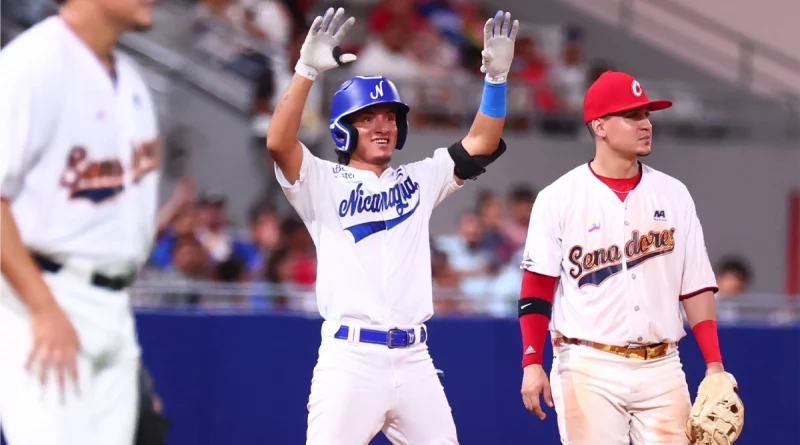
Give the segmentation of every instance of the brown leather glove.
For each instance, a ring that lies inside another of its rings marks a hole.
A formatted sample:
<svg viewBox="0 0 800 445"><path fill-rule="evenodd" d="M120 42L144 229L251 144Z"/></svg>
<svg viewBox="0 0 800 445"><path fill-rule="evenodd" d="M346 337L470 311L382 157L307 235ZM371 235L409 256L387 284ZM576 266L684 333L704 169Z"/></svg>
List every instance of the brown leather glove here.
<svg viewBox="0 0 800 445"><path fill-rule="evenodd" d="M739 385L730 373L724 372L707 375L701 383L686 426L686 434L691 444L714 445L731 445L737 440L741 433L744 421L744 406L737 393Z"/></svg>

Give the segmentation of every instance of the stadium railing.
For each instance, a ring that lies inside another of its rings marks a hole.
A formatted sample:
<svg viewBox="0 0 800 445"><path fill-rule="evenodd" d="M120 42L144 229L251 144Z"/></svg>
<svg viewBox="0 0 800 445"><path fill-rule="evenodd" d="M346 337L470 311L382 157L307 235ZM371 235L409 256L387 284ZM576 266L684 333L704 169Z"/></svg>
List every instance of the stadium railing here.
<svg viewBox="0 0 800 445"><path fill-rule="evenodd" d="M315 286L262 281L238 283L223 283L211 281L157 277L138 280L132 289L132 303L137 310L193 311L210 315L235 313L280 313L301 315L307 317L318 317ZM772 326L800 325L800 298L776 293L747 293L741 295L717 299L717 315L720 324L754 324ZM433 298L436 317L466 317L515 318L518 295L514 293L491 292L466 294L458 289L434 287Z"/></svg>

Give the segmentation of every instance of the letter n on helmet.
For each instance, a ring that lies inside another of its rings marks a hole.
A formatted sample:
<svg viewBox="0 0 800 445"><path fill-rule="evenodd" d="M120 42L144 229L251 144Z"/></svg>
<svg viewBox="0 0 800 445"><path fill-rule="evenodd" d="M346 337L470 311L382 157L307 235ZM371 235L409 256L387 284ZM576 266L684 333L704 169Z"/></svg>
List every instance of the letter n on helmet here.
<svg viewBox="0 0 800 445"><path fill-rule="evenodd" d="M364 76L356 76L344 82L334 94L332 100L330 120L330 129L337 151L351 154L356 149L358 132L353 126L346 121L347 117L370 106L380 104L394 104L398 134L395 149L399 150L403 148L408 132L408 124L407 115L410 109L401 99L398 91L393 83L385 77L381 76L368 77Z"/></svg>

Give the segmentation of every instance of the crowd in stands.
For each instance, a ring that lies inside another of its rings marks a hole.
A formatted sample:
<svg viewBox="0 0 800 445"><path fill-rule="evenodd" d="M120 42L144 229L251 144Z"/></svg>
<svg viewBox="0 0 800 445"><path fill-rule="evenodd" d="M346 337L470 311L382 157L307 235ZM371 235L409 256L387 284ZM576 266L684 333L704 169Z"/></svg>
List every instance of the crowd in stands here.
<svg viewBox="0 0 800 445"><path fill-rule="evenodd" d="M316 257L314 244L305 225L295 216L282 216L272 207L258 203L251 208L247 229L240 230L227 224L225 197L212 192L196 195L191 181L186 180L179 185L159 214L159 235L142 278L150 284L161 283L163 290L154 301L151 289L146 293L150 299L142 304L195 305L207 307L263 307L314 312L313 287L316 280ZM513 312L518 295L521 272L519 265L531 210L537 192L521 184L502 197L484 190L475 206L460 215L454 233L432 235L432 275L438 312L468 312L503 316ZM261 283L265 287L243 286L222 286L226 294L196 291L194 285L209 282L226 285L246 283Z"/></svg>
<svg viewBox="0 0 800 445"><path fill-rule="evenodd" d="M294 214L282 215L270 206L257 202L250 210L248 226L242 230L228 223L226 201L224 196L211 192L196 194L191 181L184 180L159 212L159 234L140 282L145 283L136 301L139 306L181 306L206 309L269 310L317 314L314 285L316 281L316 256L315 247L307 228ZM462 314L502 317L514 316L522 279L521 261L531 210L536 198L536 191L523 183L510 189L504 197L487 190L479 192L474 206L455 216L458 223L451 233L433 234L431 240L431 271L435 312L439 314ZM753 317L780 324L797 319L796 307L767 304L767 314L754 302L740 299L746 296L753 279L747 260L736 256L721 258L715 268L718 287L718 319L722 322L734 322Z"/></svg>
<svg viewBox="0 0 800 445"><path fill-rule="evenodd" d="M464 85L480 85L480 70L484 23L495 11L483 3L465 0L377 0L365 12L358 8L352 11L358 19L342 50L359 56L356 61L340 70L345 75L385 75L395 82L412 109L411 118L415 128L435 126L456 126L464 124L466 110L476 110L480 100L480 86L469 89ZM313 0L198 0L194 7L191 46L193 51L254 82L253 97L253 120L256 133L263 133L279 96L289 82L309 25L308 18L324 7ZM580 27L566 25L551 27L527 27L520 32L510 79L513 90L509 107L510 125L519 129L529 129L536 124L545 132L580 132L579 121L574 118L581 108L583 93L590 83L611 65L605 62L588 60L584 49L585 33ZM319 92L312 92L304 128L309 128L325 122ZM220 24L237 29L241 33L234 37L217 29ZM307 146L318 142L319 132L309 132Z"/></svg>

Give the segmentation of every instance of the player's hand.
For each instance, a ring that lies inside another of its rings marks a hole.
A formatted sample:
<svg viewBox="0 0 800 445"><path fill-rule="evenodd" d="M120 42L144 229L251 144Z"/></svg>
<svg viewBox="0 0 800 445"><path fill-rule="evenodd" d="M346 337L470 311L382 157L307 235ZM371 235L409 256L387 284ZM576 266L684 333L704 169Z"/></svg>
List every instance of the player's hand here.
<svg viewBox="0 0 800 445"><path fill-rule="evenodd" d="M486 79L491 82L496 83L505 83L513 61L515 41L519 28L519 24L518 20L511 21L511 14L508 12L498 11L495 16L486 22L484 30L484 49L482 52L482 61L481 72L486 74Z"/></svg>
<svg viewBox="0 0 800 445"><path fill-rule="evenodd" d="M546 419L546 414L541 406L540 399L540 395L543 395L544 400L548 407L553 407L551 391L548 377L542 366L534 364L526 366L523 371L523 378L521 391L523 402L526 408L542 420Z"/></svg>
<svg viewBox="0 0 800 445"><path fill-rule="evenodd" d="M706 376L713 374L726 372L721 362L712 362L707 365L707 369L705 375Z"/></svg>
<svg viewBox="0 0 800 445"><path fill-rule="evenodd" d="M343 22L344 9L340 8L334 12L334 8L329 8L323 17L318 16L313 22L306 38L301 48L299 59L295 67L296 73L313 81L321 73L343 64L355 61L357 57L353 53L342 54L339 45L355 21L353 16Z"/></svg>
<svg viewBox="0 0 800 445"><path fill-rule="evenodd" d="M28 372L35 372L42 385L46 385L49 371L55 371L58 386L62 392L65 387L65 377L72 379L75 383L77 388L78 375L77 356L80 346L78 336L73 326L62 309L57 304L53 304L48 307L31 313L31 325L33 344L26 365Z"/></svg>

